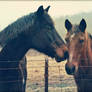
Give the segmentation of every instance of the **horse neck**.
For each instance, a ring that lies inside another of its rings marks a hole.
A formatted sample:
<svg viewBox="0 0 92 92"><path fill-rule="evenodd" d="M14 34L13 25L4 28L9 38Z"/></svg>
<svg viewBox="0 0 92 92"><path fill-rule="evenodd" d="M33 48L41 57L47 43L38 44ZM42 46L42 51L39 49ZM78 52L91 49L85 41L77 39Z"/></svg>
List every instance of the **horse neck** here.
<svg viewBox="0 0 92 92"><path fill-rule="evenodd" d="M88 66L92 65L92 55L91 57L92 53L91 43L92 45L91 40L89 37L88 33L86 31L85 33L86 40L85 45L85 53L84 51L85 55L85 57L84 58L86 63L87 61Z"/></svg>
<svg viewBox="0 0 92 92"><path fill-rule="evenodd" d="M1 51L0 54L0 61L18 61L22 59L28 50L29 48L27 45L26 38L22 37L18 37L8 43Z"/></svg>
<svg viewBox="0 0 92 92"><path fill-rule="evenodd" d="M92 67L92 46L91 48L92 44L92 41L90 37L88 41L88 47L87 45L88 52L87 50L88 54L87 52L88 56L89 63Z"/></svg>
<svg viewBox="0 0 92 92"><path fill-rule="evenodd" d="M80 59L81 58L80 62L80 66L83 66L81 67L80 68L80 75L81 73L84 74L88 74L92 72L92 71L89 70L92 70L92 67L89 66L92 66L92 59L91 54L92 56L92 51L90 47L91 47L90 44L91 46L91 42L87 32L85 32L85 41L84 45L81 55Z"/></svg>

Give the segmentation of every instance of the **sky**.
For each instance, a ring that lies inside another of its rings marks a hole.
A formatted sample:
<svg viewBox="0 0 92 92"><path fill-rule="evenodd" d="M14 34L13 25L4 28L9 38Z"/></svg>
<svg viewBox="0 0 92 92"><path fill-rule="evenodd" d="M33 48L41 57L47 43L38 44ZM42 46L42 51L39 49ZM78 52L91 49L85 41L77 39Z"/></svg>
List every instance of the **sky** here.
<svg viewBox="0 0 92 92"><path fill-rule="evenodd" d="M49 13L52 17L53 18L63 16L72 15L84 12L91 12L92 10L92 2L90 1L0 1L0 30L1 30L7 26L9 24L13 22L20 17L24 15L26 15L37 10L40 5L43 5L45 9L49 4L51 7L49 11Z"/></svg>

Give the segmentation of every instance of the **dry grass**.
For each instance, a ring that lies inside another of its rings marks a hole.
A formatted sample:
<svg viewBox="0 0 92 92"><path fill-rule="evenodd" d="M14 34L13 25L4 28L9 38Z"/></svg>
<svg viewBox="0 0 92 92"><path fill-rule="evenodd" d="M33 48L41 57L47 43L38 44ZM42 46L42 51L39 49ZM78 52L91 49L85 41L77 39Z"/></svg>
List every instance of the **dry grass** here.
<svg viewBox="0 0 92 92"><path fill-rule="evenodd" d="M58 63L54 60L50 58L48 59L50 59L49 64L49 92L61 92L61 89L63 92L76 92L76 90L74 89L69 88L71 87L75 87L75 83L73 77L74 76L70 76L66 74L64 66L65 66L66 61L59 63ZM44 72L45 60L45 56L43 55L40 55L36 56L27 56L28 64L27 62L28 75L27 88L27 92L44 92ZM67 90L68 88L68 91Z"/></svg>

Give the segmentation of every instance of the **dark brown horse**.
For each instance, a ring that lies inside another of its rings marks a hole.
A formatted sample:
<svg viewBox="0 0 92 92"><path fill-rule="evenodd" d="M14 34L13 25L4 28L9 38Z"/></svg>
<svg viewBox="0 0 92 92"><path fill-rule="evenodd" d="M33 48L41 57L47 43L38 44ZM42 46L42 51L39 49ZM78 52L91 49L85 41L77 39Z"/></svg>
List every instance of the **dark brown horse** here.
<svg viewBox="0 0 92 92"><path fill-rule="evenodd" d="M69 57L65 67L66 68L66 72L70 75L74 75L75 81L77 85L78 92L92 92L92 37L86 30L86 21L83 19L82 19L79 25L72 25L67 19L65 22L65 26L67 30L66 38L65 39L67 42L68 49L69 53Z"/></svg>
<svg viewBox="0 0 92 92"><path fill-rule="evenodd" d="M18 31L20 29L21 33L20 31L19 34L18 34L13 38L9 41L7 43L1 51L0 54L0 92L23 92L23 78L21 70L19 67L20 61L25 55L30 48L34 49L51 57L51 58L55 58L57 62L59 62L65 60L68 56L68 50L64 42L59 35L56 30L54 26L54 24L51 18L48 14L49 6L45 9L43 9L43 6L40 6L37 11L32 14L29 15L24 17L21 19L19 20L21 21L25 20L26 24L25 23L21 24L21 22L18 23L20 24L19 26L21 25L23 26L19 27L18 27ZM15 24L11 25L14 26ZM22 27L24 28L21 28Z"/></svg>

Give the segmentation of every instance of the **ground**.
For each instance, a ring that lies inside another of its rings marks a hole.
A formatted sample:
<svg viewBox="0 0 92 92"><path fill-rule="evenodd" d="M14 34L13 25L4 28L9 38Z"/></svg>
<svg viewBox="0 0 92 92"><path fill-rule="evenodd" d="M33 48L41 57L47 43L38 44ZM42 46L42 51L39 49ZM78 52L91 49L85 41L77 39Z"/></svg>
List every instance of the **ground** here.
<svg viewBox="0 0 92 92"><path fill-rule="evenodd" d="M73 76L67 75L65 71L65 65L66 61L60 62L62 63L58 63L53 59L49 58L49 64L48 62L49 66L48 68L49 78L49 85L48 83L49 89L48 87L49 91L50 92L76 92L76 85L74 81ZM45 79L44 78L45 62L45 58L47 58L47 57L41 54L37 54L39 55L34 56L36 55L31 56L27 55L27 60L28 60L27 64L28 74L27 87L26 91L29 92L44 92L44 83Z"/></svg>

